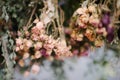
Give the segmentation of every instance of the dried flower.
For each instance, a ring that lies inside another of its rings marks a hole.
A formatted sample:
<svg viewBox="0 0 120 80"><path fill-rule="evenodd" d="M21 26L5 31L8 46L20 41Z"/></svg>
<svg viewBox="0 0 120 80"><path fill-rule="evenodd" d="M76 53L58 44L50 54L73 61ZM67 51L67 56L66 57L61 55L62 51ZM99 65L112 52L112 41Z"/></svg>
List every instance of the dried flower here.
<svg viewBox="0 0 120 80"><path fill-rule="evenodd" d="M95 45L96 47L100 47L103 46L104 41L102 40L98 37L95 41Z"/></svg>
<svg viewBox="0 0 120 80"><path fill-rule="evenodd" d="M40 52L41 51L36 51L34 56L35 56L36 59L40 58L42 56Z"/></svg>
<svg viewBox="0 0 120 80"><path fill-rule="evenodd" d="M79 41L82 41L84 36L82 35L84 34L78 34L76 37L78 38L75 40Z"/></svg>
<svg viewBox="0 0 120 80"><path fill-rule="evenodd" d="M23 59L27 59L30 55L29 53L24 53L23 58Z"/></svg>
<svg viewBox="0 0 120 80"><path fill-rule="evenodd" d="M95 39L95 35L93 31L94 30L88 29L87 29L85 33L85 35L90 41L94 41Z"/></svg>
<svg viewBox="0 0 120 80"><path fill-rule="evenodd" d="M87 7L82 7L84 8L78 8L76 11L76 13L80 15L88 12L88 11Z"/></svg>
<svg viewBox="0 0 120 80"><path fill-rule="evenodd" d="M40 50L38 49L42 48L42 42L38 42L34 44L34 48L37 50Z"/></svg>
<svg viewBox="0 0 120 80"><path fill-rule="evenodd" d="M32 47L33 42L30 40L26 40L26 42L25 43L28 48Z"/></svg>
<svg viewBox="0 0 120 80"><path fill-rule="evenodd" d="M25 63L24 65L24 60L20 59L22 60L19 60L18 65L19 63L20 67L24 67Z"/></svg>
<svg viewBox="0 0 120 80"><path fill-rule="evenodd" d="M20 37L16 39L16 45L18 46L22 45L23 41L24 40Z"/></svg>
<svg viewBox="0 0 120 80"><path fill-rule="evenodd" d="M95 5L92 5L88 6L88 8L89 12L93 12L91 13L96 12L96 6Z"/></svg>
<svg viewBox="0 0 120 80"><path fill-rule="evenodd" d="M38 22L36 25L36 27L40 30L44 28L45 28L43 22Z"/></svg>

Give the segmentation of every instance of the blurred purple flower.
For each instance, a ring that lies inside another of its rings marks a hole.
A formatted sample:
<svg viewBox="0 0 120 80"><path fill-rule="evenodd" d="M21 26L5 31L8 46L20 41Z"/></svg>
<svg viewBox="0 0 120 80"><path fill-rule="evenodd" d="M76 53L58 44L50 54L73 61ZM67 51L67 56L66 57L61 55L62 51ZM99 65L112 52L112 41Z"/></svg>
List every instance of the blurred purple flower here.
<svg viewBox="0 0 120 80"><path fill-rule="evenodd" d="M41 48L40 51L40 52L43 56L47 56L46 51L46 49L45 48Z"/></svg>
<svg viewBox="0 0 120 80"><path fill-rule="evenodd" d="M104 26L108 26L110 23L110 14L109 13L105 13L102 18L101 21L102 22Z"/></svg>
<svg viewBox="0 0 120 80"><path fill-rule="evenodd" d="M114 29L110 24L107 28L107 34L108 32L107 37L108 42L109 42L113 41L114 35Z"/></svg>

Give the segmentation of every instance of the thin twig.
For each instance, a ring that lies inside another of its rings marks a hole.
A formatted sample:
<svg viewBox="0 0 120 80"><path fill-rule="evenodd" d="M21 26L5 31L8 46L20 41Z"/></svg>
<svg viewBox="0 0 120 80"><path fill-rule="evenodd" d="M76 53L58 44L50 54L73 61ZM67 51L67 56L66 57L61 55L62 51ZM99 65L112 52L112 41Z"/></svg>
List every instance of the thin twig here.
<svg viewBox="0 0 120 80"><path fill-rule="evenodd" d="M27 28L31 22L32 18L35 13L35 11L37 7L37 4L32 11L31 15L26 25Z"/></svg>

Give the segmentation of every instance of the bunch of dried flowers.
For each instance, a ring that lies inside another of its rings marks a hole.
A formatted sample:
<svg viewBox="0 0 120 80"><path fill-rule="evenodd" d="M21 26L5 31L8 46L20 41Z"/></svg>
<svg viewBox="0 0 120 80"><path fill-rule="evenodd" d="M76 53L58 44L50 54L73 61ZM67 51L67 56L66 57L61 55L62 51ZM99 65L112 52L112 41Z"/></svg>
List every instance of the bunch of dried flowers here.
<svg viewBox="0 0 120 80"><path fill-rule="evenodd" d="M102 10L98 5L94 3L91 3L85 6L82 6L76 10L74 14L73 15L72 20L71 18L70 28L65 31L70 38L69 44L73 45L72 46L72 50L73 54L86 55L88 55L88 51L92 46L92 48L95 47L99 47L103 46L106 41L108 42L112 42L114 37L114 27L113 27L111 22L110 20L110 16L108 11L102 11Z"/></svg>

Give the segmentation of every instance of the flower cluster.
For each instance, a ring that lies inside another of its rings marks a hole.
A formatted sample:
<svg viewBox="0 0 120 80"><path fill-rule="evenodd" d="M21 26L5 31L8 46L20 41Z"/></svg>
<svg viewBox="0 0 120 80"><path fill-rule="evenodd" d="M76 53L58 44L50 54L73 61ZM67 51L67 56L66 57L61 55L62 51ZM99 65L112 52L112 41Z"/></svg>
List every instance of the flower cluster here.
<svg viewBox="0 0 120 80"><path fill-rule="evenodd" d="M60 58L64 56L70 56L73 54L70 51L70 47L64 46L59 38L55 39L52 35L49 34L49 36L46 32L46 27L45 27L43 22L38 20L37 18L33 23L36 25L31 28L27 30L26 29L23 31L24 33L22 37L21 38L20 34L16 40L16 52L21 56L16 56L18 57L20 62L20 66L24 66L23 63L24 65L24 60L28 59L32 60L36 60L42 58L42 57L47 58L51 57L55 58L53 57L57 58L55 57L59 58L58 57Z"/></svg>
<svg viewBox="0 0 120 80"><path fill-rule="evenodd" d="M104 43L107 37L112 41L111 37L110 38L109 34L111 35L111 32L114 32L112 28L113 27L106 27L106 25L110 25L109 17L106 15L107 18L106 19L103 15L102 17L102 11L100 11L100 10L96 4L92 4L90 5L78 8L75 12L71 21L70 27L71 29L66 31L68 35L69 34L70 35L70 39L71 39L69 43L71 44L73 49L73 53L78 54L85 54L86 56L86 52L89 48L89 47L93 46L94 47L99 47L103 46ZM77 48L78 50L75 49Z"/></svg>

